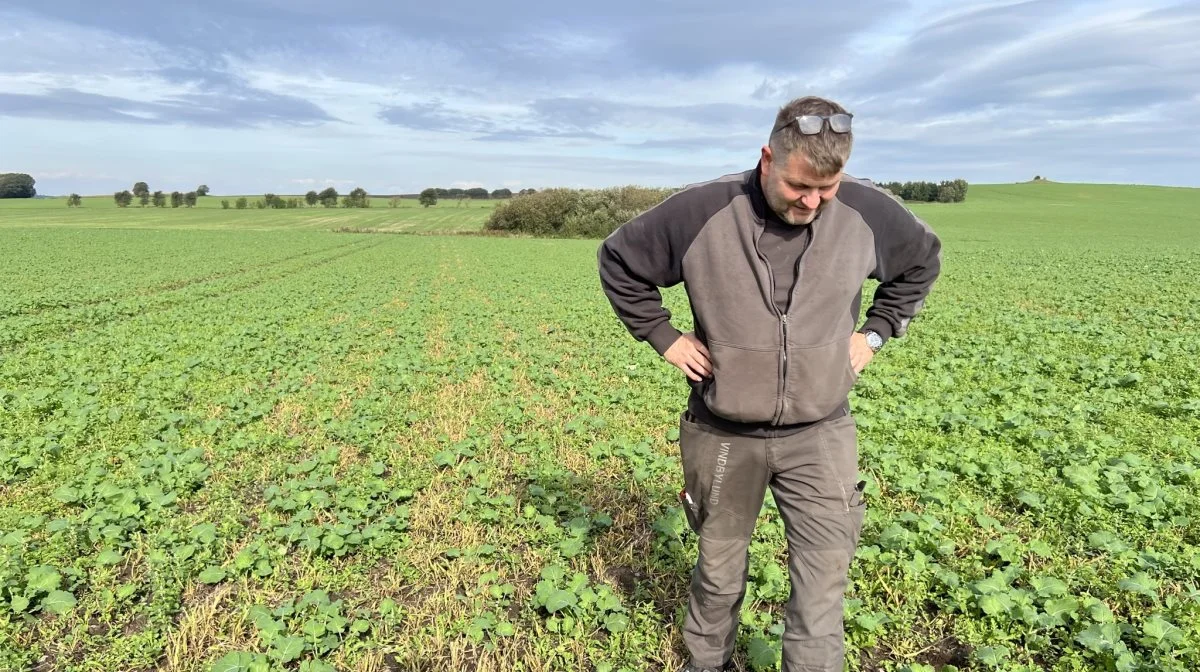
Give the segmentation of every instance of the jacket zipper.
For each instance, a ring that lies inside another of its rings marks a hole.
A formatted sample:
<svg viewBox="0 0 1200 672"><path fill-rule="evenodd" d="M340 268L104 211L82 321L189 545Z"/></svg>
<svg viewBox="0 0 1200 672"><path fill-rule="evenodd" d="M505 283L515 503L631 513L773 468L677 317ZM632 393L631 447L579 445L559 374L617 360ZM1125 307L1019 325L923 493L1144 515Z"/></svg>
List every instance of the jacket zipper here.
<svg viewBox="0 0 1200 672"><path fill-rule="evenodd" d="M787 318L786 313L781 313L775 303L774 298L775 285L773 272L769 262L758 248L758 242L762 232L754 240L756 253L767 269L770 290L768 303L771 309L779 318L781 342L782 347L779 364L776 407L773 417L772 424L779 424L782 415L783 405L784 382L786 374L786 328Z"/></svg>
<svg viewBox="0 0 1200 672"><path fill-rule="evenodd" d="M789 293L785 312L780 316L782 336L782 345L781 368L779 390L779 398L774 424L781 424L786 401L786 383L788 348L787 332L788 328L788 318L797 288L800 283L802 262L806 251L811 245L815 231L810 222L805 245L797 259L794 269L794 278ZM772 276L772 305L774 305L773 294L773 273Z"/></svg>

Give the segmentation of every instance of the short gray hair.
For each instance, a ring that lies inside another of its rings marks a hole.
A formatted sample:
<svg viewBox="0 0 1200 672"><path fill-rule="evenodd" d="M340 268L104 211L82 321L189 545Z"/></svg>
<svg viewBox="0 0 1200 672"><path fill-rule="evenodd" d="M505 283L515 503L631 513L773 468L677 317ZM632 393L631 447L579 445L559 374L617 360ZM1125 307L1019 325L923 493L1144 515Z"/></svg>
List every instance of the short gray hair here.
<svg viewBox="0 0 1200 672"><path fill-rule="evenodd" d="M817 173L823 176L833 175L842 170L849 158L853 142L852 132L834 133L826 122L820 132L814 135L802 135L793 120L800 115L814 115L827 116L848 111L839 104L830 100L814 96L807 96L792 100L779 110L769 143L773 155L776 160L786 160L793 150L799 149Z"/></svg>

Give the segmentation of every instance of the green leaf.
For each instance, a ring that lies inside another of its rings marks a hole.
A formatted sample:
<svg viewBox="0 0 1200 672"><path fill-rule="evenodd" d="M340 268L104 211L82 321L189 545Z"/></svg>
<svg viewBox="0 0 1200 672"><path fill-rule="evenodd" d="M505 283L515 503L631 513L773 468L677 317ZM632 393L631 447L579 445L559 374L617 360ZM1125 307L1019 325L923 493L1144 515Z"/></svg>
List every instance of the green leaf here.
<svg viewBox="0 0 1200 672"><path fill-rule="evenodd" d="M1007 595L997 593L984 595L979 598L979 605L981 610L985 613L992 616L1008 612L1012 605L1011 601Z"/></svg>
<svg viewBox="0 0 1200 672"><path fill-rule="evenodd" d="M115 565L121 562L123 558L120 552L111 549L107 549L99 554L96 559L97 564L105 566Z"/></svg>
<svg viewBox="0 0 1200 672"><path fill-rule="evenodd" d="M854 623L860 628L867 632L874 632L880 629L883 623L889 622L890 620L886 613L880 612L860 612L854 616Z"/></svg>
<svg viewBox="0 0 1200 672"><path fill-rule="evenodd" d="M562 567L558 565L547 565L542 569L540 574L541 578L551 581L559 581L566 577L566 570Z"/></svg>
<svg viewBox="0 0 1200 672"><path fill-rule="evenodd" d="M1009 649L1004 646L988 646L977 649L974 653L975 658L985 665L992 667L999 667L1009 658Z"/></svg>
<svg viewBox="0 0 1200 672"><path fill-rule="evenodd" d="M271 655L281 662L286 663L296 659L303 653L305 646L305 640L299 637L290 636L281 638L276 640L271 652Z"/></svg>
<svg viewBox="0 0 1200 672"><path fill-rule="evenodd" d="M1141 594L1154 598L1157 594L1158 584L1149 575L1144 572L1138 572L1133 576L1126 579L1122 579L1118 584L1119 588L1125 591Z"/></svg>
<svg viewBox="0 0 1200 672"><path fill-rule="evenodd" d="M776 667L778 660L778 652L772 645L770 641L760 637L754 637L749 643L747 650L748 661L752 670L761 671L772 670Z"/></svg>
<svg viewBox="0 0 1200 672"><path fill-rule="evenodd" d="M326 634L326 629L323 621L314 618L308 620L304 623L303 630L304 633L315 638L319 638Z"/></svg>
<svg viewBox="0 0 1200 672"><path fill-rule="evenodd" d="M515 635L515 629L512 623L508 621L502 621L497 623L493 631L497 636L508 637Z"/></svg>
<svg viewBox="0 0 1200 672"><path fill-rule="evenodd" d="M17 594L12 596L10 607L14 612L19 613L26 611L30 604L30 599L22 595Z"/></svg>
<svg viewBox="0 0 1200 672"><path fill-rule="evenodd" d="M564 590L556 590L546 599L545 608L549 613L553 614L569 606L574 606L578 603L575 593Z"/></svg>
<svg viewBox="0 0 1200 672"><path fill-rule="evenodd" d="M214 584L223 581L226 577L226 572L223 568L216 566L210 566L203 571L198 575L198 579L203 583L208 584Z"/></svg>
<svg viewBox="0 0 1200 672"><path fill-rule="evenodd" d="M1063 595L1069 592L1069 588L1065 582L1053 576L1039 576L1031 578L1030 583L1040 596L1046 597Z"/></svg>
<svg viewBox="0 0 1200 672"><path fill-rule="evenodd" d="M69 592L59 590L55 590L42 600L41 605L42 609L56 614L64 614L76 605L76 598Z"/></svg>
<svg viewBox="0 0 1200 672"><path fill-rule="evenodd" d="M609 632L616 633L623 632L628 628L629 620L625 614L615 613L617 614L611 614L604 619L604 626Z"/></svg>
<svg viewBox="0 0 1200 672"><path fill-rule="evenodd" d="M1092 651L1099 653L1113 650L1120 640L1120 630L1116 623L1105 623L1103 624L1094 624L1082 632L1076 637L1076 641Z"/></svg>
<svg viewBox="0 0 1200 672"><path fill-rule="evenodd" d="M1115 617L1107 604L1103 602L1097 602L1090 605L1088 608L1089 613L1093 620L1099 623L1111 623L1115 621Z"/></svg>
<svg viewBox="0 0 1200 672"><path fill-rule="evenodd" d="M1029 542L1029 548L1031 552L1043 558L1049 558L1053 556L1053 550L1051 546L1043 540L1036 539Z"/></svg>
<svg viewBox="0 0 1200 672"><path fill-rule="evenodd" d="M231 652L215 662L210 668L210 672L250 672L255 665L263 660L263 655L245 652Z"/></svg>
<svg viewBox="0 0 1200 672"><path fill-rule="evenodd" d="M1153 648L1163 644L1174 645L1183 641L1183 634L1181 629L1164 619L1158 614L1153 614L1143 622L1142 628L1143 636L1141 641L1144 645Z"/></svg>
<svg viewBox="0 0 1200 672"><path fill-rule="evenodd" d="M1061 624L1065 624L1067 616L1074 615L1078 607L1078 603L1076 599L1068 597L1047 601L1044 606L1045 612Z"/></svg>
<svg viewBox="0 0 1200 672"><path fill-rule="evenodd" d="M996 593L1005 593L1009 590L1009 586L1003 574L999 572L993 572L993 574L986 579L978 581L973 584L974 589L979 593L984 595Z"/></svg>
<svg viewBox="0 0 1200 672"><path fill-rule="evenodd" d="M39 592L48 592L53 591L59 588L61 583L61 576L59 572L52 567L41 565L32 568L27 572L26 579L26 583L28 590Z"/></svg>

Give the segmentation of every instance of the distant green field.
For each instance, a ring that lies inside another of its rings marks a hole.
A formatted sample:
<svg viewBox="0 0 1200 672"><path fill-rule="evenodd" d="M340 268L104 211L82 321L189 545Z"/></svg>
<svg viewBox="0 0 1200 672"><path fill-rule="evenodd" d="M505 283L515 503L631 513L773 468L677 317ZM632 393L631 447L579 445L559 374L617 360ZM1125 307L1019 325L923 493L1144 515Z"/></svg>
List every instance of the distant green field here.
<svg viewBox="0 0 1200 672"><path fill-rule="evenodd" d="M82 207L68 209L65 198L43 199L0 199L0 226L58 226L115 228L229 229L244 230L289 228L327 230L343 227L353 227L416 233L478 231L498 201L440 201L438 205L425 208L412 199L401 199L399 207L391 208L387 198L371 198L371 208L337 208L257 209L252 206L259 196L248 196L251 207L240 211L234 207L238 196L210 196L198 199L196 208L163 208L145 207L135 204L126 208L118 208L111 197L84 197ZM230 200L230 210L222 209L221 200Z"/></svg>
<svg viewBox="0 0 1200 672"><path fill-rule="evenodd" d="M909 204L915 212L933 222L948 221L982 225L973 240L984 241L993 235L1023 235L1035 237L1039 244L1066 238L1087 246L1089 240L1078 240L1077 228L1110 222L1113 236L1168 241L1173 230L1185 235L1194 228L1198 189L1168 187L1074 184L1046 182L999 185L971 185L965 204ZM389 208L387 198L372 198L371 209L324 208L221 210L221 199L234 203L239 196L210 196L200 199L196 208L115 207L111 196L88 196L80 208L67 208L65 199L0 199L0 226L60 226L83 227L229 229L238 230L296 228L319 230L351 227L415 233L479 231L498 201L443 201L427 209L412 199L401 199L399 208ZM1157 232L1148 238L1142 227L1151 227ZM993 227L1003 227L1004 233L988 231ZM246 196L253 203L260 195Z"/></svg>
<svg viewBox="0 0 1200 672"><path fill-rule="evenodd" d="M0 670L288 671L675 672L686 660L679 629L697 544L679 508L678 420L689 390L682 376L619 324L599 287L595 240L337 234L337 225L452 231L481 226L487 207L223 211L212 196L198 210L119 209L99 198L74 211L50 201L0 203ZM1192 672L1200 668L1200 260L1200 190L1063 184L973 185L964 204L913 205L943 238L944 272L906 338L892 340L864 372L852 394L868 506L845 609L848 668L864 672ZM787 582L784 526L769 493L750 549L752 562L735 659L738 672L777 670ZM686 294L679 285L662 292L680 330L691 328Z"/></svg>

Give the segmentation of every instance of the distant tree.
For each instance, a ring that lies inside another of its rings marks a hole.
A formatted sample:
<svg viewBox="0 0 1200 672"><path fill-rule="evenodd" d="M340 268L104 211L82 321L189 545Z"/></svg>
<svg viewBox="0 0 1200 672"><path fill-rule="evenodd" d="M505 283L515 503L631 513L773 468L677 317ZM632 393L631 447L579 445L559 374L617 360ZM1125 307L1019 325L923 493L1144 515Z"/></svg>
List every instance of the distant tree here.
<svg viewBox="0 0 1200 672"><path fill-rule="evenodd" d="M436 188L435 190L437 199L447 199L451 198L450 191L444 188Z"/></svg>
<svg viewBox="0 0 1200 672"><path fill-rule="evenodd" d="M235 209L246 209L248 206L248 199L245 197L239 197L235 203Z"/></svg>
<svg viewBox="0 0 1200 672"><path fill-rule="evenodd" d="M182 193L177 191L173 191L170 195L170 202L172 208L177 208L183 205L184 197Z"/></svg>
<svg viewBox="0 0 1200 672"><path fill-rule="evenodd" d="M146 182L137 182L133 187L132 192L133 196L139 199L142 207L145 207L149 201L149 197L150 191Z"/></svg>
<svg viewBox="0 0 1200 672"><path fill-rule="evenodd" d="M133 202L133 195L128 189L114 193L114 200L117 206L124 208Z"/></svg>
<svg viewBox="0 0 1200 672"><path fill-rule="evenodd" d="M195 190L184 195L184 199L186 206L190 208L196 206L198 197L198 194Z"/></svg>
<svg viewBox="0 0 1200 672"><path fill-rule="evenodd" d="M222 199L221 202L222 209L230 209L230 201L226 199Z"/></svg>
<svg viewBox="0 0 1200 672"><path fill-rule="evenodd" d="M369 207L369 200L368 195L365 189L358 187L351 191L345 198L343 202L343 207L364 208Z"/></svg>
<svg viewBox="0 0 1200 672"><path fill-rule="evenodd" d="M511 198L513 194L510 189L506 188L502 188L491 191L490 197L494 199L504 199Z"/></svg>
<svg viewBox="0 0 1200 672"><path fill-rule="evenodd" d="M420 193L419 200L420 205L427 207L436 205L438 201L438 190L434 188L427 188Z"/></svg>
<svg viewBox="0 0 1200 672"><path fill-rule="evenodd" d="M337 206L339 194L336 189L332 187L329 187L321 191L318 197L320 202L323 206L328 208Z"/></svg>
<svg viewBox="0 0 1200 672"><path fill-rule="evenodd" d="M76 193L69 194L67 201L67 207L81 207L81 199L80 195Z"/></svg>
<svg viewBox="0 0 1200 672"><path fill-rule="evenodd" d="M401 200L400 196L392 196L389 200L389 207L396 208L400 206Z"/></svg>
<svg viewBox="0 0 1200 672"><path fill-rule="evenodd" d="M536 193L536 189L530 188L526 188L520 190L517 194L522 196Z"/></svg>
<svg viewBox="0 0 1200 672"><path fill-rule="evenodd" d="M1035 175L1034 180L1035 181L1041 181L1042 179L1043 178L1039 175Z"/></svg>
<svg viewBox="0 0 1200 672"><path fill-rule="evenodd" d="M476 199L485 199L489 198L489 193L486 189L479 187L478 187L465 190L464 194L467 198Z"/></svg>
<svg viewBox="0 0 1200 672"><path fill-rule="evenodd" d="M202 197L208 195L210 190L207 185L202 184L197 188L195 192L198 196Z"/></svg>
<svg viewBox="0 0 1200 672"><path fill-rule="evenodd" d="M166 203L166 195L161 191L154 191L152 197L152 202L154 207L165 207Z"/></svg>
<svg viewBox="0 0 1200 672"><path fill-rule="evenodd" d="M268 208L285 207L286 203L284 206L276 206L277 201L281 200L280 197L275 194L271 193L266 193L262 199L265 204L264 207Z"/></svg>
<svg viewBox="0 0 1200 672"><path fill-rule="evenodd" d="M319 199L317 192L313 190L309 190L306 194L304 198L306 204L310 207L315 206Z"/></svg>
<svg viewBox="0 0 1200 672"><path fill-rule="evenodd" d="M0 175L0 199L7 198L32 198L36 196L35 181L30 175L21 173L5 173Z"/></svg>

